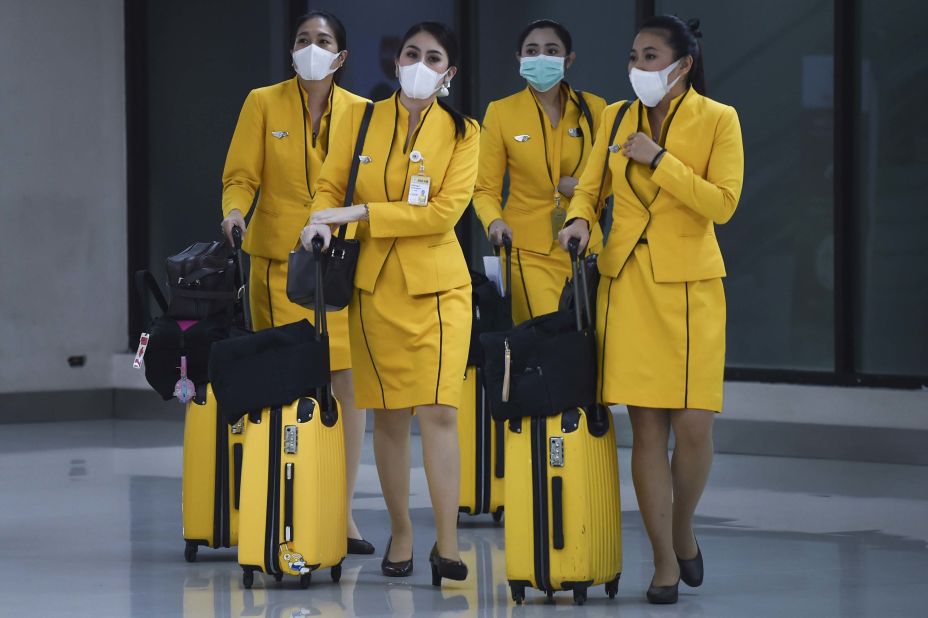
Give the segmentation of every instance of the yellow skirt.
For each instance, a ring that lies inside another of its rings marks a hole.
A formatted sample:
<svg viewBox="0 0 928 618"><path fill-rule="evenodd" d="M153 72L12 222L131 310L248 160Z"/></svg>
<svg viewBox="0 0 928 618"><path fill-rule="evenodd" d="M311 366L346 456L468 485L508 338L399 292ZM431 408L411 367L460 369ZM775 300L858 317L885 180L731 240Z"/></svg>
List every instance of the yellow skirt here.
<svg viewBox="0 0 928 618"><path fill-rule="evenodd" d="M571 276L570 255L555 242L550 253L546 255L522 249L514 249L512 259L512 314L514 323L518 324L538 316L557 311L560 297L566 282ZM505 280L506 273L505 250L500 257L501 271ZM591 247L592 253L601 251L601 243Z"/></svg>
<svg viewBox="0 0 928 618"><path fill-rule="evenodd" d="M386 260L373 293L357 289L349 309L354 382L357 407L390 410L413 408L417 406L439 404L456 408L460 405L470 339L472 304L470 285L438 293L409 296L399 258L393 249Z"/></svg>
<svg viewBox="0 0 928 618"><path fill-rule="evenodd" d="M617 278L602 277L599 285L596 315L599 362L600 399L604 403L668 409L701 409L719 412L722 408L725 347L726 307L722 279L675 283L658 283L654 282L648 244L638 244Z"/></svg>
<svg viewBox="0 0 928 618"><path fill-rule="evenodd" d="M288 324L305 319L314 324L314 312L290 301L286 294L288 262L255 256L251 256L249 287L249 303L255 331ZM327 313L330 353L330 370L335 371L351 368L351 356L348 338L348 309Z"/></svg>

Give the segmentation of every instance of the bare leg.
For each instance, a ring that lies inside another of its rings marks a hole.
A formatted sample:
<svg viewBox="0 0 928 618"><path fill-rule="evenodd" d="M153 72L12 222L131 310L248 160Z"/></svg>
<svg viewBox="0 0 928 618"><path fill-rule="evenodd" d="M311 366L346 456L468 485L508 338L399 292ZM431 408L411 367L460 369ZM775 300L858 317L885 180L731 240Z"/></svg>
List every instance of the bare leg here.
<svg viewBox="0 0 928 618"><path fill-rule="evenodd" d="M697 555L697 549L693 529L693 519L696 508L706 485L713 458L713 448L712 431L715 413L703 410L677 410L669 413L675 438L675 446L672 459L673 505L673 546L677 556L683 559L692 559Z"/></svg>
<svg viewBox="0 0 928 618"><path fill-rule="evenodd" d="M348 504L348 537L356 539L363 538L353 518L352 503L360 462L366 424L366 410L358 410L355 405L355 399L351 369L337 371L332 373L332 389L341 406L345 440L346 473Z"/></svg>
<svg viewBox="0 0 928 618"><path fill-rule="evenodd" d="M388 560L392 562L399 562L409 560L412 554L413 540L412 525L409 513L410 449L411 409L402 410L375 410L374 443L375 458L382 489L391 522L392 543Z"/></svg>
<svg viewBox="0 0 928 618"><path fill-rule="evenodd" d="M460 493L459 450L457 431L456 409L448 406L440 405L429 405L415 408L421 432L424 463L435 520L439 555L450 560L459 560L457 532L457 519Z"/></svg>
<svg viewBox="0 0 928 618"><path fill-rule="evenodd" d="M652 582L655 586L671 586L679 579L679 569L673 549L672 493L672 483L668 452L670 420L668 411L628 406L633 432L632 475L641 514L652 548L655 570Z"/></svg>

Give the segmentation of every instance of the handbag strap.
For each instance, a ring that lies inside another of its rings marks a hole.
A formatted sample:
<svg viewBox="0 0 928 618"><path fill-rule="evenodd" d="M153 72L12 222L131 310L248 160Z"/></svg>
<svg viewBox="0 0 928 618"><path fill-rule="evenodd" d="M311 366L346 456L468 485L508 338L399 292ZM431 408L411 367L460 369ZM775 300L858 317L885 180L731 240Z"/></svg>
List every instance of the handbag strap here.
<svg viewBox="0 0 928 618"><path fill-rule="evenodd" d="M583 92L579 90L575 91L578 99L578 104L581 112L587 121L591 134L595 134L595 132L592 115L588 106L583 96Z"/></svg>
<svg viewBox="0 0 928 618"><path fill-rule="evenodd" d="M343 206L347 207L352 205L356 182L360 164L360 160L368 128L371 118L374 106L372 102L368 101L365 108L356 142L349 175ZM337 236L339 240L344 240L347 234L347 223L339 227Z"/></svg>
<svg viewBox="0 0 928 618"><path fill-rule="evenodd" d="M146 328L152 322L152 318L148 303L148 298L149 292L155 300L161 310L162 314L167 313L168 305L162 292L157 282L151 272L147 270L140 270L135 272L134 277L136 290L140 298L143 322Z"/></svg>
<svg viewBox="0 0 928 618"><path fill-rule="evenodd" d="M598 205L602 198L602 193L611 153L610 147L614 141L623 118L633 102L631 99L622 105L616 116L611 130L610 137L606 145L607 152L604 161L599 188L597 194L596 204Z"/></svg>

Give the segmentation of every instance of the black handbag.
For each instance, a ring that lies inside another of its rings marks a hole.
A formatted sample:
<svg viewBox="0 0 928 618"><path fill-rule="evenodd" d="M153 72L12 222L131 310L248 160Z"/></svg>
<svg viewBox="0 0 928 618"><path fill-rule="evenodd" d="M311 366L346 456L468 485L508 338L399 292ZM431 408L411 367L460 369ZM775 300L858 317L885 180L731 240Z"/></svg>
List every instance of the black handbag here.
<svg viewBox="0 0 928 618"><path fill-rule="evenodd" d="M597 374L595 333L582 289L583 269L579 266L580 259L574 249L571 256L575 297L582 301L574 304L573 312L560 311L540 316L519 325L507 332L483 334L481 340L485 355L485 369L486 391L494 420L503 420L526 417L541 417L554 415L573 408L589 406L595 398Z"/></svg>
<svg viewBox="0 0 928 618"><path fill-rule="evenodd" d="M166 258L167 282L171 297L165 314L178 320L198 320L230 310L236 299L237 293L235 282L235 267L232 248L224 241L195 243L177 254Z"/></svg>
<svg viewBox="0 0 928 618"><path fill-rule="evenodd" d="M511 246L507 242L506 251L506 282L507 288L503 296L500 295L496 284L488 279L483 273L471 270L472 294L472 320L471 339L467 364L471 366L484 366L484 353L480 341L480 335L487 333L505 331L513 328L512 315L512 301L510 285L511 277Z"/></svg>
<svg viewBox="0 0 928 618"><path fill-rule="evenodd" d="M213 346L209 361L209 378L217 401L218 411L231 425L247 413L259 411L264 408L287 405L301 397L315 396L325 410L334 409L331 397L329 345L323 292L318 296L315 311L315 329L305 320L217 342ZM316 275L321 277L321 260L318 260ZM321 255L321 246L316 248Z"/></svg>
<svg viewBox="0 0 928 618"><path fill-rule="evenodd" d="M328 248L321 254L322 276L321 283L326 301L325 310L334 311L343 309L349 304L354 290L354 278L360 250L360 241L346 238L348 225L341 225L337 234L332 237ZM320 284L316 279L316 259L313 253L300 246L289 254L288 262L287 295L292 302L307 308L315 308L316 286ZM352 205L361 154L374 105L369 102L366 107L357 138L343 205L347 207Z"/></svg>
<svg viewBox="0 0 928 618"><path fill-rule="evenodd" d="M142 302L143 319L148 337L143 359L146 380L165 401L175 397L175 386L181 378L181 358L185 359L187 377L197 388L205 386L208 381L208 363L212 344L229 336L231 321L228 314L213 315L183 326L176 320L165 314L168 309L168 305L153 275L147 270L135 272L135 283ZM148 294L152 295L163 314L153 320L148 307Z"/></svg>

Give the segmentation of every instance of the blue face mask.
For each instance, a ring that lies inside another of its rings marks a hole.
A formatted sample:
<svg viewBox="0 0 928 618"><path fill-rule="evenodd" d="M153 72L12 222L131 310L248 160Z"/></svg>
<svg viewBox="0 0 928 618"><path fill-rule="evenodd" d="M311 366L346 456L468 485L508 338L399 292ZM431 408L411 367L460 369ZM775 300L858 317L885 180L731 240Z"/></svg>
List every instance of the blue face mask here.
<svg viewBox="0 0 928 618"><path fill-rule="evenodd" d="M520 61L520 75L536 90L540 92L546 92L555 86L563 79L565 58L556 56L540 55L538 56L522 57Z"/></svg>

